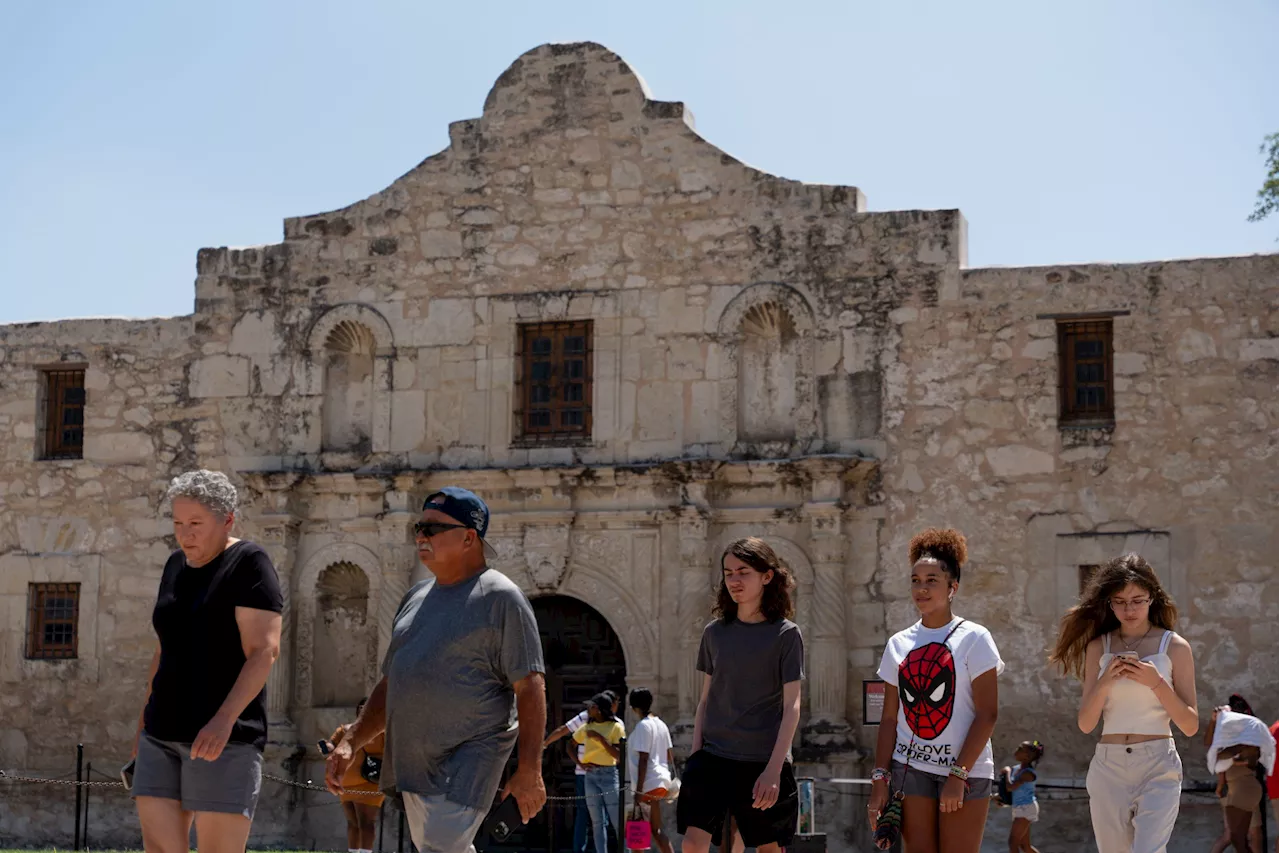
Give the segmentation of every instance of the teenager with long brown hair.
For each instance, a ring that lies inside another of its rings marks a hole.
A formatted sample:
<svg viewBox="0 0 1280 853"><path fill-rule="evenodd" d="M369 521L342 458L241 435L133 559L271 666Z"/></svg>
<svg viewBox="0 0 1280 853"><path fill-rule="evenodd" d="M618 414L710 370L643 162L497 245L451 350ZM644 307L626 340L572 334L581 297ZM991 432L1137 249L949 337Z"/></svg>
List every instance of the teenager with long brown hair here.
<svg viewBox="0 0 1280 853"><path fill-rule="evenodd" d="M696 714L692 751L686 765L676 811L683 853L707 853L711 844L719 845L727 814L731 815L746 845L764 853L775 853L792 841L797 825L798 795L789 753L800 715L800 689L803 676L803 643L799 628L790 619L794 612L791 595L794 582L787 566L765 541L751 536L731 543L721 557L722 577L714 610L715 620L704 629L696 667L704 675Z"/></svg>
<svg viewBox="0 0 1280 853"><path fill-rule="evenodd" d="M1083 694L1078 715L1079 729L1090 734L1101 720L1104 727L1086 778L1094 834L1100 853L1160 853L1165 850L1178 814L1182 780L1182 764L1172 738L1171 722L1189 737L1198 730L1194 662L1190 645L1173 631L1179 612L1148 562L1135 553L1113 559L1095 573L1078 604L1065 613L1050 660L1083 681Z"/></svg>
<svg viewBox="0 0 1280 853"><path fill-rule="evenodd" d="M878 673L885 683L884 705L877 743L868 816L873 828L891 799L901 796L902 841L908 853L976 853L981 846L995 770L990 739L997 717L998 700L997 677L1005 667L990 632L983 626L953 614L952 603L960 588L961 570L968 557L965 537L956 530L929 528L914 536L909 546L911 596L921 620L888 640ZM876 842L887 846L890 840L882 835Z"/></svg>

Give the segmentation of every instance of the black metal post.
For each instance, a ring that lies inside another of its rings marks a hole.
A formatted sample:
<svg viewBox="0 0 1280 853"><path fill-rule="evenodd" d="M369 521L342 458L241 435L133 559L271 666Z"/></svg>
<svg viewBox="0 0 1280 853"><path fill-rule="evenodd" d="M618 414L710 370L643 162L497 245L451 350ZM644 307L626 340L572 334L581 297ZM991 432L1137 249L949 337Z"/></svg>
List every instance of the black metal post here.
<svg viewBox="0 0 1280 853"><path fill-rule="evenodd" d="M81 830L82 788L83 774L83 761L84 749L83 744L77 744L76 753L76 778L74 835L73 850L80 850Z"/></svg>
<svg viewBox="0 0 1280 853"><path fill-rule="evenodd" d="M618 778L619 782L617 822L615 826L615 833L618 840L619 853L625 853L626 847L626 800L627 778L627 740L624 736L618 743L619 755L619 769Z"/></svg>
<svg viewBox="0 0 1280 853"><path fill-rule="evenodd" d="M385 798L379 808L378 819L377 842L376 853L382 853L383 849L383 832L385 805Z"/></svg>
<svg viewBox="0 0 1280 853"><path fill-rule="evenodd" d="M399 824L397 846L397 853L403 853L403 847L405 824L405 812L402 807L399 813Z"/></svg>
<svg viewBox="0 0 1280 853"><path fill-rule="evenodd" d="M84 815L82 833L82 849L87 850L89 846L89 803L91 790L87 787L84 791ZM86 763L86 779L91 781L93 772L92 767L92 762Z"/></svg>

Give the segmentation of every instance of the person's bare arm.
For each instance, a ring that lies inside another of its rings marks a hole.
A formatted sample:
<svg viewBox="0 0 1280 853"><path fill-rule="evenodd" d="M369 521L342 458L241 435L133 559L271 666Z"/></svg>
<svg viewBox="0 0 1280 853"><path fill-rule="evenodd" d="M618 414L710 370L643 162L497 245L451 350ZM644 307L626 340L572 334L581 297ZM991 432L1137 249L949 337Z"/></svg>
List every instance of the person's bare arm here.
<svg viewBox="0 0 1280 853"><path fill-rule="evenodd" d="M1018 778L1010 781L1009 790L1015 790L1025 784L1029 784L1034 782L1036 778L1034 771L1029 768L1025 768L1018 774Z"/></svg>
<svg viewBox="0 0 1280 853"><path fill-rule="evenodd" d="M136 758L140 736L144 726L146 706L148 706L155 676L158 670L161 653L159 643L157 643L149 667L145 696L139 714L130 760Z"/></svg>
<svg viewBox="0 0 1280 853"><path fill-rule="evenodd" d="M706 707L711 681L711 675L702 672L703 680L699 699L695 715L693 737L691 747L691 754L699 751L702 747L702 734Z"/></svg>
<svg viewBox="0 0 1280 853"><path fill-rule="evenodd" d="M892 771L892 757L896 744L897 719L899 707L899 692L897 686L885 682L884 687L883 703L881 719L877 734L874 768ZM884 779L879 779L872 782L868 808L869 823L873 828L880 813L889 801L889 781Z"/></svg>
<svg viewBox="0 0 1280 853"><path fill-rule="evenodd" d="M595 731L587 729L586 733L586 737L593 739L615 760L620 757L620 751L618 747L609 741L606 737Z"/></svg>
<svg viewBox="0 0 1280 853"><path fill-rule="evenodd" d="M356 721L346 726L343 740L336 744L326 761L325 772L326 787L334 794L342 793L341 780L354 758L355 753L386 730L386 709L387 679L384 675L379 681L369 696Z"/></svg>
<svg viewBox="0 0 1280 853"><path fill-rule="evenodd" d="M1099 674L1099 664L1103 653L1101 639L1095 639L1087 646L1081 704L1077 719L1079 729L1087 734L1092 732L1099 722L1108 695L1116 679L1122 677L1125 670L1125 657L1113 657L1109 664L1105 673Z"/></svg>
<svg viewBox="0 0 1280 853"><path fill-rule="evenodd" d="M546 720L546 701L544 675L539 672L533 672L514 684L519 727L517 744L518 766L504 789L504 795L515 796L520 807L522 819L526 823L539 813L546 801L546 792L541 773L541 760Z"/></svg>
<svg viewBox="0 0 1280 853"><path fill-rule="evenodd" d="M567 725L560 725L546 736L543 742L544 749L559 740L571 734Z"/></svg>
<svg viewBox="0 0 1280 853"><path fill-rule="evenodd" d="M199 732L191 748L191 758L213 761L219 757L230 737L234 725L240 714L265 686L272 666L279 655L282 624L282 614L270 611L238 606L234 610L245 662L231 690L214 716Z"/></svg>
<svg viewBox="0 0 1280 853"><path fill-rule="evenodd" d="M776 803L780 792L780 774L791 747L800 716L800 703L801 681L794 681L783 684L782 709L782 718L773 750L769 761L764 771L758 778L753 788L753 807L759 809L768 809Z"/></svg>

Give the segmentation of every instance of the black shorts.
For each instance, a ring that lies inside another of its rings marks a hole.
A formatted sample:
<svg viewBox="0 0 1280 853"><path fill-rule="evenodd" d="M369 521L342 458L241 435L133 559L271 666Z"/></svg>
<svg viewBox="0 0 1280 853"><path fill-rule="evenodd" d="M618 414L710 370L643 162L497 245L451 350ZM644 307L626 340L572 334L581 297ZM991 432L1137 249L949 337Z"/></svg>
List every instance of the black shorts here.
<svg viewBox="0 0 1280 853"><path fill-rule="evenodd" d="M746 847L754 847L774 843L784 846L790 844L797 829L798 811L797 787L791 762L784 763L780 776L778 801L766 810L753 808L753 788L768 762L752 762L727 759L701 750L689 757L682 778L677 807L677 828L683 836L691 826L707 832L712 836L712 843L719 848L727 813L732 815Z"/></svg>

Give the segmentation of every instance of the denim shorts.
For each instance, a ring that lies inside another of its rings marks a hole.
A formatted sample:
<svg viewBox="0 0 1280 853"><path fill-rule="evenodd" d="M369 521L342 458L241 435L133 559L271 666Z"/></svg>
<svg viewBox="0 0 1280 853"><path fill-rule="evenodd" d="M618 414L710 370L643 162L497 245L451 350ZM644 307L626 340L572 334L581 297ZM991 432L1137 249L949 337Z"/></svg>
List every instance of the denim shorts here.
<svg viewBox="0 0 1280 853"><path fill-rule="evenodd" d="M901 789L905 796L918 796L936 800L940 798L942 787L951 776L930 773L914 767L908 768L896 761L892 763L890 784L894 790ZM964 801L989 798L994 783L991 779L969 778L968 789L964 797Z"/></svg>
<svg viewBox="0 0 1280 853"><path fill-rule="evenodd" d="M252 744L228 743L218 758L212 762L190 757L191 744L160 741L143 732L139 738L132 795L179 800L183 811L231 813L252 819L261 788L263 759L262 753Z"/></svg>

